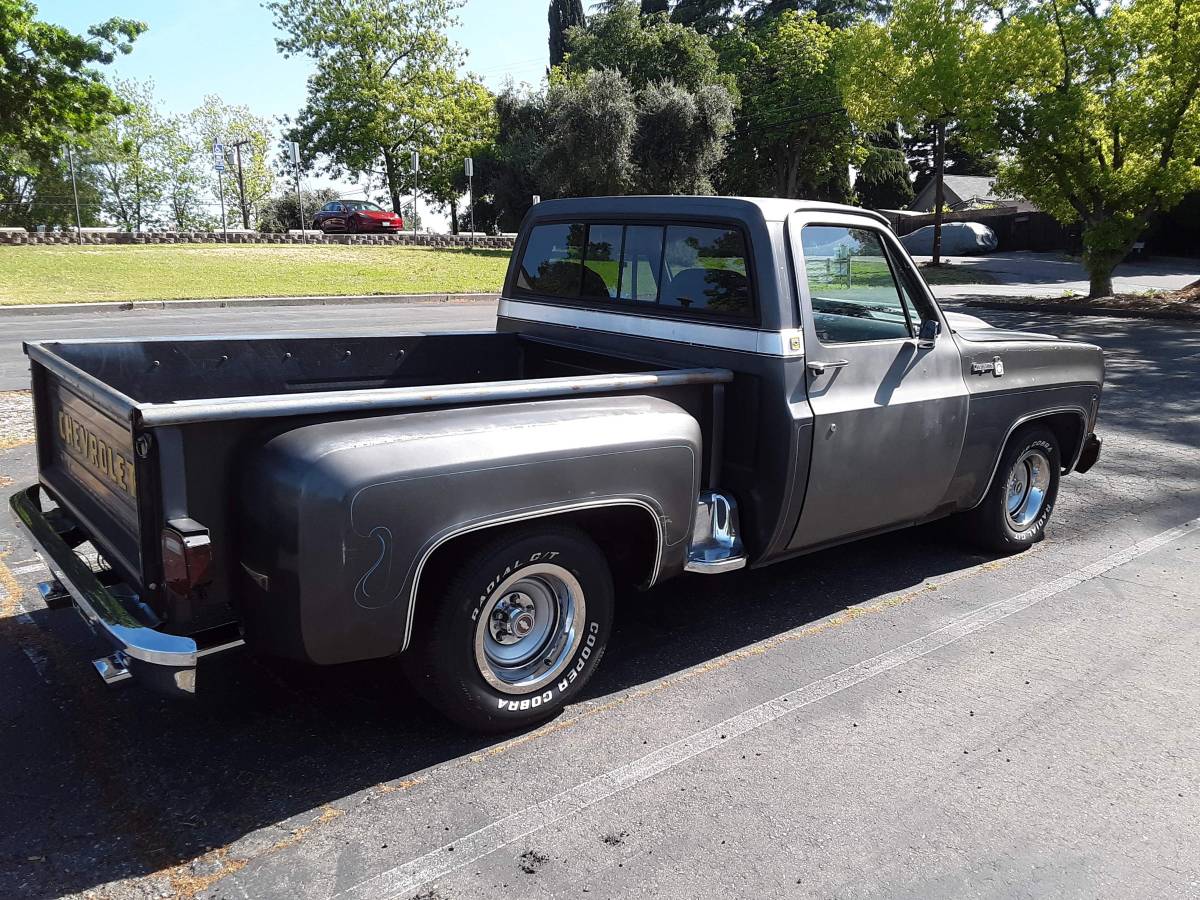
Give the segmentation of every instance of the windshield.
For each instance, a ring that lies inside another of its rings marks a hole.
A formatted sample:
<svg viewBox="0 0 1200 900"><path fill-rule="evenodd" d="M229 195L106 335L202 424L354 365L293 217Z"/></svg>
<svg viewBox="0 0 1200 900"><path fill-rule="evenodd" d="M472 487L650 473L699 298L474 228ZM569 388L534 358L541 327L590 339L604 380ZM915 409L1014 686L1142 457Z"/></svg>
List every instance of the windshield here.
<svg viewBox="0 0 1200 900"><path fill-rule="evenodd" d="M360 210L379 211L384 211L381 207L374 203L368 201L352 200L341 201L347 210L354 211Z"/></svg>

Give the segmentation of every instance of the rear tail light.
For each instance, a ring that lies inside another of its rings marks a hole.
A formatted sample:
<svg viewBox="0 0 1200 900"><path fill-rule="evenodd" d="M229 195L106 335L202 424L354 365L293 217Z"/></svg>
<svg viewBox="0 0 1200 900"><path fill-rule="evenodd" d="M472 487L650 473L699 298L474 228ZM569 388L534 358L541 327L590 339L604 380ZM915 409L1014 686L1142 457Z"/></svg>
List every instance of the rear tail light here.
<svg viewBox="0 0 1200 900"><path fill-rule="evenodd" d="M162 532L162 557L164 582L174 593L185 596L197 588L209 583L212 578L212 550L208 529L191 518L170 519Z"/></svg>

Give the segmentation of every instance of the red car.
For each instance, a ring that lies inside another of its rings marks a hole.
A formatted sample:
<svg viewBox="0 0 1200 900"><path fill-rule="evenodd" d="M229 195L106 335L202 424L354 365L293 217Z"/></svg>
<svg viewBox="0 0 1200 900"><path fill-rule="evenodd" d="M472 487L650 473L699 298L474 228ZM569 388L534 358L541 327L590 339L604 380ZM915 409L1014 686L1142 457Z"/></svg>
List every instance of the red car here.
<svg viewBox="0 0 1200 900"><path fill-rule="evenodd" d="M362 200L336 200L328 203L319 210L314 217L312 225L313 230L319 229L326 233L335 232L357 233L376 232L384 233L402 231L404 226L403 218L392 212L387 211L374 203Z"/></svg>

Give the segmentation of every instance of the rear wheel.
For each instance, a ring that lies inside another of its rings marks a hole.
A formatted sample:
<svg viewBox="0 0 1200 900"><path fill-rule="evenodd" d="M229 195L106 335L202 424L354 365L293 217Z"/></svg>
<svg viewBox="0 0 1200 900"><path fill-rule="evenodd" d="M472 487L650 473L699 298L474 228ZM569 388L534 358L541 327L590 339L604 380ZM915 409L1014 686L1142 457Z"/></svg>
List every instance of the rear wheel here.
<svg viewBox="0 0 1200 900"><path fill-rule="evenodd" d="M970 539L987 549L1007 553L1019 552L1042 540L1057 497L1061 468L1060 450L1054 433L1046 427L1034 425L1020 430L1010 440L1003 453L992 484L981 505L963 515Z"/></svg>
<svg viewBox="0 0 1200 900"><path fill-rule="evenodd" d="M478 731L507 731L532 724L558 713L583 687L599 663L609 637L614 607L611 575L603 553L582 531L564 526L535 526L499 537L467 558L441 597L431 593L421 601L432 608L414 638L414 645L404 656L410 680L432 704L452 720Z"/></svg>

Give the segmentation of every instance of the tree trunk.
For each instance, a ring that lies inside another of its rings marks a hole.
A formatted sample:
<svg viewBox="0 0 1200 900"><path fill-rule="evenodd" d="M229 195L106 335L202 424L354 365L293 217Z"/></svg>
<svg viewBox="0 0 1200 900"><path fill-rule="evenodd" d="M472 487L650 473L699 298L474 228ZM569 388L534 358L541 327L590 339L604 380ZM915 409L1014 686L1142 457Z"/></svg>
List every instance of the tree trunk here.
<svg viewBox="0 0 1200 900"><path fill-rule="evenodd" d="M934 202L934 227L932 251L932 264L937 267L941 262L942 226L944 199L945 139L945 121L939 121L935 126L934 161L934 177L935 181Z"/></svg>
<svg viewBox="0 0 1200 900"><path fill-rule="evenodd" d="M457 199L451 199L449 203L450 208L451 228L452 234L457 235L459 234L458 210L458 203Z"/></svg>
<svg viewBox="0 0 1200 900"><path fill-rule="evenodd" d="M393 212L398 215L403 215L401 198L397 187L396 170L396 163L393 153L385 148L382 153L390 200Z"/></svg>
<svg viewBox="0 0 1200 900"><path fill-rule="evenodd" d="M1088 299L1095 299L1113 295L1113 286L1112 275L1117 261L1109 263L1093 263L1089 268L1089 290Z"/></svg>

